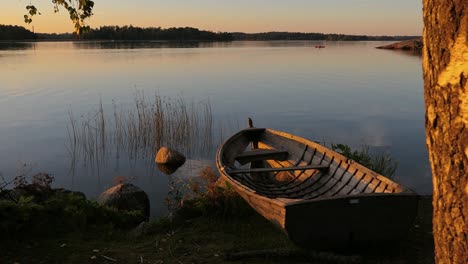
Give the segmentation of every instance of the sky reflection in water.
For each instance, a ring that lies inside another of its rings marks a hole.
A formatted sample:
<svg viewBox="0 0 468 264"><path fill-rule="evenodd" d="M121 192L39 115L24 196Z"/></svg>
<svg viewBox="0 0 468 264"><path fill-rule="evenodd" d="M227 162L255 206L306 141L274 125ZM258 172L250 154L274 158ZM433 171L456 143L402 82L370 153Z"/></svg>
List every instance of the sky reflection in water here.
<svg viewBox="0 0 468 264"><path fill-rule="evenodd" d="M215 146L211 152L190 154L188 164L169 178L158 172L153 163L154 156L131 160L124 153L118 157L110 155L99 166L77 162L71 171L71 157L65 146L68 140L69 111L78 118L96 112L101 98L104 110L111 118L114 104L123 109L132 109L137 91L149 98L157 94L173 98L181 95L189 104L209 100L214 115L216 143L246 125L247 117L252 117L256 126L273 128L328 143L343 143L355 146L366 144L374 148L388 150L398 161L397 180L421 193L431 193L431 176L425 144L423 87L420 57L405 53L373 49L388 42L326 42L326 49L315 49L316 42L304 41L275 41L270 42L197 43L135 42L53 42L0 44L0 165L0 171L7 179L18 173L23 162L31 165L34 171L45 171L54 174L57 185L82 190L92 198L111 185L114 176L126 176L144 188L151 197L153 214L158 215L165 211L163 201L168 191L167 183L172 179L194 174L202 167L213 162Z"/></svg>

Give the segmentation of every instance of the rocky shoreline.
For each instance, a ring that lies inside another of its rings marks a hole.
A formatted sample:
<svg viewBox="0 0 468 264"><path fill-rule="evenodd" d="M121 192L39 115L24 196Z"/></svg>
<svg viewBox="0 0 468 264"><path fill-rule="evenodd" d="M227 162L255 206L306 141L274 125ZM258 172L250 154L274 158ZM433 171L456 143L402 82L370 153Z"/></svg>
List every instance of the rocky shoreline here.
<svg viewBox="0 0 468 264"><path fill-rule="evenodd" d="M420 38L416 39L408 40L391 44L383 46L375 47L378 49L400 50L412 51L417 52L422 52L423 44L422 38Z"/></svg>

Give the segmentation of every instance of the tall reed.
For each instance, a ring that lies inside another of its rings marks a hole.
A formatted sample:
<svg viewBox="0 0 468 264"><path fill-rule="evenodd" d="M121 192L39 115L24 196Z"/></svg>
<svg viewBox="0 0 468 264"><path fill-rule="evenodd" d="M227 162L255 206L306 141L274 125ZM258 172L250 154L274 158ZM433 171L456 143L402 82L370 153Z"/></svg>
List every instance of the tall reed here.
<svg viewBox="0 0 468 264"><path fill-rule="evenodd" d="M111 153L115 153L115 158L119 158L123 152L132 159L153 157L157 150L163 146L172 147L188 155L207 157L213 153L215 147L213 136L213 120L210 100L187 103L181 95L175 98L161 96L158 92L152 97L146 97L143 92L136 92L134 98L134 107L127 109L112 101L112 115L106 115L101 99L99 103L97 110L76 118L70 110L69 114L68 135L69 140L67 148L72 158L73 166L78 158L82 159L85 164L92 166L105 162L107 155Z"/></svg>

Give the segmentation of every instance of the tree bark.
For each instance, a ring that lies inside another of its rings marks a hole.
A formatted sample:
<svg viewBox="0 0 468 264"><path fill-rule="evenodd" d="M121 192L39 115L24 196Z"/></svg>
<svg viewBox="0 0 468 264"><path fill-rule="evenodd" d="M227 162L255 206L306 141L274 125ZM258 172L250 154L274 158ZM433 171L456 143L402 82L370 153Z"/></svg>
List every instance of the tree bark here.
<svg viewBox="0 0 468 264"><path fill-rule="evenodd" d="M433 200L434 215L433 220L433 230L435 246L435 263L461 263L465 264L468 258L468 233L467 229L468 217L468 81L468 0L423 0L424 6L424 38L423 60L425 101L426 107L426 136L433 176L434 193Z"/></svg>

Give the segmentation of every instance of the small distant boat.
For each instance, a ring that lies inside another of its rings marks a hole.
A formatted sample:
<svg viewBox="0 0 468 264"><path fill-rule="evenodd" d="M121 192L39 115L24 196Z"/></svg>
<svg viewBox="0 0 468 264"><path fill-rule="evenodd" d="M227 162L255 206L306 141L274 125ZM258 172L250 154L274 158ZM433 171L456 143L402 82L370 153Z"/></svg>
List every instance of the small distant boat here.
<svg viewBox="0 0 468 264"><path fill-rule="evenodd" d="M317 143L294 135L265 128L248 128L237 133L228 139L217 151L216 163L222 178L248 203L259 213L284 231L293 242L302 247L321 249L332 249L361 247L398 240L405 237L415 217L419 196L401 185Z"/></svg>
<svg viewBox="0 0 468 264"><path fill-rule="evenodd" d="M325 48L325 45L315 45L315 48Z"/></svg>

